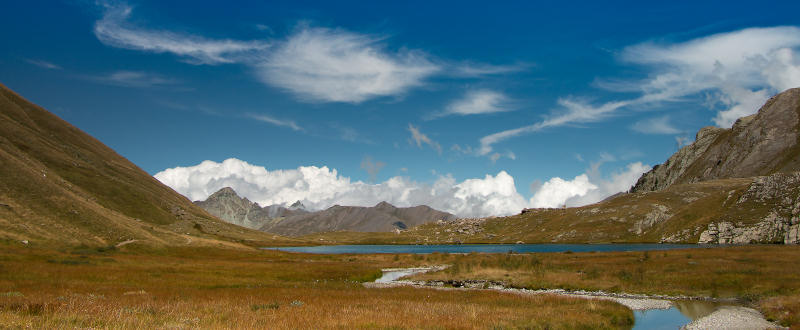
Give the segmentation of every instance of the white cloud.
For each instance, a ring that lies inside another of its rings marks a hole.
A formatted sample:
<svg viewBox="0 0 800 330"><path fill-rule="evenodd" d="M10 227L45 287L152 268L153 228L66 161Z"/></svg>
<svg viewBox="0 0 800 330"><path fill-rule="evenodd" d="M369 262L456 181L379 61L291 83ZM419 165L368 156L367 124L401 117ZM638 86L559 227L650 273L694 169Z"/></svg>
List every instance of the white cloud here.
<svg viewBox="0 0 800 330"><path fill-rule="evenodd" d="M787 89L800 86L800 63L794 57L794 53L800 46L800 28L791 26L752 28L717 34L680 43L644 43L626 48L622 53L621 60L651 68L653 73L643 81L629 82L625 90L636 90L642 93L638 103L672 101L706 91L715 92L716 102L724 107L713 120L720 127L730 127L738 117L755 113L770 95ZM621 87L623 84L614 84L610 88Z"/></svg>
<svg viewBox="0 0 800 330"><path fill-rule="evenodd" d="M530 204L534 207L560 207L564 205L571 206L581 206L598 202L616 193L628 191L643 173L651 169L650 167L639 162L628 164L625 169L616 171L606 178L600 173L599 166L606 161L602 159L591 165L587 172L577 176L569 181L556 176L540 186L531 199Z"/></svg>
<svg viewBox="0 0 800 330"><path fill-rule="evenodd" d="M24 60L30 64L46 69L51 70L58 70L62 69L60 66L48 61L43 60L31 59L26 59Z"/></svg>
<svg viewBox="0 0 800 330"><path fill-rule="evenodd" d="M244 115L245 117L257 120L263 122L278 126L288 127L295 131L303 131L303 128L296 124L294 121L288 120L277 119L263 114L255 114L249 113Z"/></svg>
<svg viewBox="0 0 800 330"><path fill-rule="evenodd" d="M469 62L456 65L451 71L451 75L459 77L481 77L490 75L494 75L518 72L526 69L531 65L523 63L520 63L512 65L496 65L477 63L472 63Z"/></svg>
<svg viewBox="0 0 800 330"><path fill-rule="evenodd" d="M512 160L516 160L516 156L513 152L509 151L502 153L496 152L489 156L489 157L493 164L498 160L503 157L505 157Z"/></svg>
<svg viewBox="0 0 800 330"><path fill-rule="evenodd" d="M149 30L135 26L127 21L132 13L132 7L122 4L102 3L105 10L102 18L95 23L94 30L95 35L102 43L116 47L158 53L171 53L182 57L191 63L200 64L209 64L232 63L241 61L243 57L267 48L269 44L259 41L240 41L227 39L219 40L213 40L198 36L181 34L165 31Z"/></svg>
<svg viewBox="0 0 800 330"><path fill-rule="evenodd" d="M197 35L147 28L133 23L131 19L133 8L124 2L99 0L99 4L103 7L103 16L95 22L94 35L104 44L115 47L154 53L168 53L178 56L188 63L211 65L234 63L246 65L262 83L289 91L301 100L316 102L334 102L357 103L384 96L400 96L412 89L423 85L426 79L436 74L466 78L514 72L525 69L528 64L498 65L471 63L453 64L446 61L436 61L422 51L403 48L396 50L388 49L383 41L388 37L356 33L341 29L319 28L300 24L293 33L282 40L273 37L263 40L253 40L213 39ZM271 36L272 30L267 25L256 24L255 28Z"/></svg>
<svg viewBox="0 0 800 330"><path fill-rule="evenodd" d="M428 145L435 150L441 155L442 151L441 145L437 142L431 139L426 135L420 131L418 127L416 127L411 124L410 123L408 129L412 136L410 141L416 143L417 147L422 148L423 143Z"/></svg>
<svg viewBox="0 0 800 330"><path fill-rule="evenodd" d="M597 189L597 186L589 182L587 174L582 174L569 181L556 177L552 178L541 186L531 199L531 205L538 208L553 207L561 207L570 198L584 196L591 190Z"/></svg>
<svg viewBox="0 0 800 330"><path fill-rule="evenodd" d="M639 121L632 125L631 128L635 131L646 134L677 134L681 132L670 123L670 118L667 114L666 116L657 117Z"/></svg>
<svg viewBox="0 0 800 330"><path fill-rule="evenodd" d="M514 110L510 104L511 103L508 97L502 93L490 90L482 89L469 91L460 99L456 100L447 106L445 110L437 113L431 114L430 117L434 118L452 115L468 115L494 113L510 111Z"/></svg>
<svg viewBox="0 0 800 330"><path fill-rule="evenodd" d="M755 113L770 95L787 89L800 86L800 61L794 56L800 45L800 28L791 26L765 28L753 28L717 34L680 43L643 43L624 48L620 58L624 62L642 66L650 71L647 79L634 81L621 80L613 81L598 80L594 85L604 89L621 92L639 92L640 96L632 99L608 102L598 106L583 102L566 99L559 100L560 114L555 114L541 122L492 134L481 138L480 155L489 155L494 144L513 137L538 131L544 128L564 125L576 122L590 122L604 119L625 107L642 106L653 107L668 102L682 101L687 97L706 92L712 92L711 104L723 105L713 120L720 127L730 127L738 117Z"/></svg>
<svg viewBox="0 0 800 330"><path fill-rule="evenodd" d="M557 101L561 108L540 122L531 125L499 132L484 137L479 140L481 145L478 151L478 155L486 155L492 152L494 144L498 143L507 139L521 135L538 131L545 128L561 126L573 123L581 123L598 121L605 118L619 108L628 104L628 102L609 102L599 106L593 106L584 101L570 98L562 98Z"/></svg>
<svg viewBox="0 0 800 330"><path fill-rule="evenodd" d="M176 79L167 78L155 73L136 71L117 71L104 75L87 77L88 79L105 84L127 87L132 87L145 88L157 86L163 86L174 85L178 83Z"/></svg>
<svg viewBox="0 0 800 330"><path fill-rule="evenodd" d="M387 50L379 44L380 38L336 29L301 27L285 41L280 43L258 66L259 76L265 83L288 90L303 99L314 101L359 103L376 97L404 94L407 90L423 84L423 80L441 69L431 62L421 52L404 50L393 52Z"/></svg>
<svg viewBox="0 0 800 330"><path fill-rule="evenodd" d="M504 171L481 178L474 178L458 182L450 175L441 176L432 183L422 183L398 176L374 184L351 180L326 167L306 166L285 170L271 170L232 158L219 163L212 161L205 161L195 166L170 168L155 174L156 178L192 200L202 200L223 187L231 187L241 195L264 206L275 204L289 205L298 200L311 209L316 210L324 209L334 205L371 206L383 201L402 207L425 205L463 217L484 217L516 214L526 207L558 207L562 205L577 206L594 203L615 193L627 191L649 167L640 163L633 163L607 177L601 175L599 167L603 160L596 162L584 173L569 181L554 177L540 186L532 198L527 200L517 192L513 177Z"/></svg>
<svg viewBox="0 0 800 330"><path fill-rule="evenodd" d="M295 169L270 171L263 167L252 165L237 159L228 159L220 163L207 160L196 166L171 168L155 174L156 178L192 200L202 200L223 187L231 187L241 195L262 205L283 204L287 205L299 200L312 209L323 209L335 205L372 206L384 200L400 207L425 205L464 217L516 214L528 206L527 202L516 190L513 177L504 171L482 178L470 179L458 182L451 176L441 176L431 184L419 183L404 177L394 177L377 184L370 184L359 181L353 182L347 177L340 176L336 170L325 167L306 166Z"/></svg>

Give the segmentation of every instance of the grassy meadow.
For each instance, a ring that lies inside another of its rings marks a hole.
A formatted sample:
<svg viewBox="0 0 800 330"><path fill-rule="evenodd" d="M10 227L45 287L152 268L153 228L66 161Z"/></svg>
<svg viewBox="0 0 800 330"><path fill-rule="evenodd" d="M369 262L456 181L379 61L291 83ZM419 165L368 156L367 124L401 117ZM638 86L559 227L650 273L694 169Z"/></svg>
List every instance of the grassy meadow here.
<svg viewBox="0 0 800 330"><path fill-rule="evenodd" d="M473 254L452 256L451 267L440 272L415 275L414 279L427 280L487 280L501 282L513 287L535 289L561 288L571 290L602 290L608 292L696 296L723 298L733 298L744 304L761 310L767 318L785 326L800 327L800 268L793 266L800 257L800 246L765 245L723 248L706 248L660 251L633 252L509 254L503 255Z"/></svg>
<svg viewBox="0 0 800 330"><path fill-rule="evenodd" d="M800 327L800 270L790 266L800 257L800 246L759 246L638 252L504 254L354 255L313 255L255 250L240 250L209 247L181 247L165 248L131 244L118 249L82 247L57 250L23 246L14 242L0 243L0 325L10 328L464 328L630 328L633 323L633 312L616 303L546 295L528 296L497 292L401 288L367 289L360 284L380 277L380 268L449 264L450 268L440 272L416 275L415 279L436 280L492 280L516 287L600 290L618 292L734 298L763 312L767 318L787 326Z"/></svg>
<svg viewBox="0 0 800 330"><path fill-rule="evenodd" d="M366 289L360 283L378 278L380 268L453 262L453 255L420 256L362 255L306 255L269 251L248 251L214 248L144 248L131 244L119 249L76 248L59 251L23 247L10 243L0 243L0 324L8 328L629 328L633 321L632 312L616 303L551 296L523 296L484 291L452 291L406 288Z"/></svg>

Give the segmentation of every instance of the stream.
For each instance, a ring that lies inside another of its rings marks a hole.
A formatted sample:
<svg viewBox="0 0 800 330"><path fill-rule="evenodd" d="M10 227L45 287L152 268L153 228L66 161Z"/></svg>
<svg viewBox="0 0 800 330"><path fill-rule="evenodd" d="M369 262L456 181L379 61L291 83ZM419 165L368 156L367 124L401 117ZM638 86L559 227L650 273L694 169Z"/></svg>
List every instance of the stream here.
<svg viewBox="0 0 800 330"><path fill-rule="evenodd" d="M613 300L625 305L633 310L635 319L634 329L678 329L695 320L708 316L722 306L732 304L700 300L665 300L644 298L640 299L632 298L620 298L600 293L593 295L582 293L574 294L556 290L540 290L536 291L504 288L496 288L492 290L534 294L543 293L557 294L582 297L589 299L602 299ZM369 287L380 287L400 285L410 285L418 287L426 287L416 282L400 280L404 277L416 274L443 269L443 267L421 268L403 268L383 269L383 275L372 283L364 283Z"/></svg>

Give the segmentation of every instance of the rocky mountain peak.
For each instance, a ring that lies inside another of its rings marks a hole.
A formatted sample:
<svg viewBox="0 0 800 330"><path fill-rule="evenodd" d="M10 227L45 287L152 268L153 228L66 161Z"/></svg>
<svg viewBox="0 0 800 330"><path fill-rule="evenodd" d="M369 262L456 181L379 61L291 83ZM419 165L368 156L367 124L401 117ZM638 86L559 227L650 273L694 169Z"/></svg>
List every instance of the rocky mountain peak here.
<svg viewBox="0 0 800 330"><path fill-rule="evenodd" d="M303 203L299 200L295 202L288 208L291 210L305 210L306 208Z"/></svg>
<svg viewBox="0 0 800 330"><path fill-rule="evenodd" d="M777 173L800 171L800 100L800 88L793 88L771 97L756 114L739 118L731 128L705 127L698 132L693 143L680 149L663 164L654 166L652 170L642 175L631 191L636 192L656 191L665 189L674 184L691 183L717 179L762 176Z"/></svg>
<svg viewBox="0 0 800 330"><path fill-rule="evenodd" d="M222 188L216 192L209 196L209 198L215 198L230 197L234 197L234 196L238 198L240 196L230 187L226 187Z"/></svg>
<svg viewBox="0 0 800 330"><path fill-rule="evenodd" d="M385 201L383 201L375 205L376 210L377 209L381 209L385 210L387 209L389 210L397 208L393 205Z"/></svg>

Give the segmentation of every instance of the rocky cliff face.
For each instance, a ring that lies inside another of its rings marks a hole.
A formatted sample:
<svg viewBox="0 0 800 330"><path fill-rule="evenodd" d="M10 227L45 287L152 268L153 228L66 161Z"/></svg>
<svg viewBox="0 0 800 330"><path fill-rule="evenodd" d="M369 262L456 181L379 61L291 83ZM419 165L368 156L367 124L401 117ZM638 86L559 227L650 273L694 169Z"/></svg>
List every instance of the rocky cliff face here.
<svg viewBox="0 0 800 330"><path fill-rule="evenodd" d="M263 208L256 203L250 201L246 198L240 197L231 187L224 187L210 196L204 201L197 201L194 203L215 216L227 222L241 226L254 229L258 229L265 225L274 219L278 218L294 216L308 213L299 201L288 208L278 205L270 205Z"/></svg>
<svg viewBox="0 0 800 330"><path fill-rule="evenodd" d="M800 146L798 142L800 135L800 87L783 92L769 99L757 114L741 118L729 129L710 127L703 128L698 132L695 142L683 148L663 164L655 166L652 170L641 177L631 191L636 192L656 191L664 189L674 184L699 182L709 180L727 178L741 178L767 175L775 173L800 171Z"/></svg>
<svg viewBox="0 0 800 330"><path fill-rule="evenodd" d="M750 205L744 208L753 209L760 206L766 209L766 215L761 216L758 222L748 225L729 219L719 219L709 224L706 229L700 235L698 243L738 244L759 243L773 243L796 244L800 243L800 173L796 172L788 174L781 173L763 177L757 177L744 193L736 202L737 206Z"/></svg>

